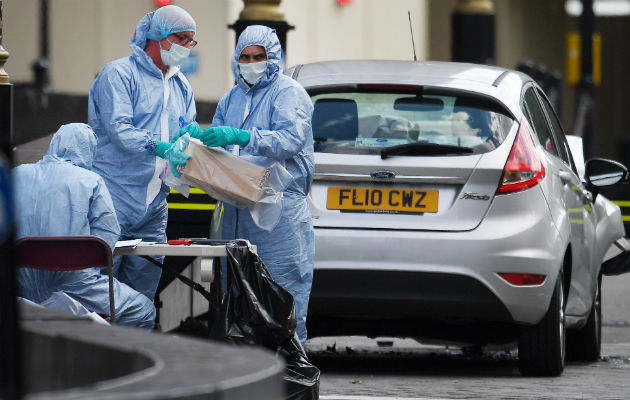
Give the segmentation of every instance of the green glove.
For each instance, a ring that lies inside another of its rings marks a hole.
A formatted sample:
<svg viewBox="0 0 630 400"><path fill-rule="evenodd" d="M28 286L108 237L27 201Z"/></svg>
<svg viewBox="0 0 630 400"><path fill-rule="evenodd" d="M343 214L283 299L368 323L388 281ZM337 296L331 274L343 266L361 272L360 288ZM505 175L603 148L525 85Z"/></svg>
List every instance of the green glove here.
<svg viewBox="0 0 630 400"><path fill-rule="evenodd" d="M154 154L160 158L164 158L165 151L166 152L172 145L171 143L160 141L158 141L154 150Z"/></svg>
<svg viewBox="0 0 630 400"><path fill-rule="evenodd" d="M178 170L178 167L184 167L191 156L184 153L181 145L168 143L169 142L158 141L155 148L154 153L157 156L166 160L170 163L172 173L177 177L180 177L181 175Z"/></svg>
<svg viewBox="0 0 630 400"><path fill-rule="evenodd" d="M202 142L208 147L223 147L230 144L236 144L243 147L249 143L250 139L250 133L248 130L244 130L228 126L220 126L216 127L212 127L204 129L201 138Z"/></svg>
<svg viewBox="0 0 630 400"><path fill-rule="evenodd" d="M201 140L202 131L199 125L198 124L194 122L182 128L174 137L171 141L171 143L174 143L180 137L186 133L188 133L192 138L196 138Z"/></svg>

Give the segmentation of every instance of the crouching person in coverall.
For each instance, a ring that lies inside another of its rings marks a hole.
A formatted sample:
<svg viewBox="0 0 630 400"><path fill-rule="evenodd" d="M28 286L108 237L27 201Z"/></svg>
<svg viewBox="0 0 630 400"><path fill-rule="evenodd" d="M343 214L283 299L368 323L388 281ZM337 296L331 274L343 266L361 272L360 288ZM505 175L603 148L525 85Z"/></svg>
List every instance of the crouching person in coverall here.
<svg viewBox="0 0 630 400"><path fill-rule="evenodd" d="M192 124L181 130L199 139L208 147L223 147L247 161L266 167L277 161L294 177L292 183L283 191L282 212L276 226L270 231L265 231L256 225L247 209L239 209L226 204L223 216L222 239L244 238L256 245L258 254L269 270L274 280L293 295L296 307L297 327L296 331L303 345L307 339L306 320L314 267L314 235L312 219L307 198L313 180L314 162L311 121L313 106L309 96L298 82L283 74L281 63L281 46L275 31L265 26L255 25L246 28L239 37L232 62L232 68L237 84L223 96L219 103L211 127L201 130L198 125Z"/></svg>
<svg viewBox="0 0 630 400"><path fill-rule="evenodd" d="M73 123L61 127L53 137L46 155L38 163L21 165L13 169L12 174L16 211L17 237L38 236L93 235L103 238L113 250L120 233L118 222L110 195L102 178L90 170L97 146L96 136L87 124ZM101 274L100 267L74 271L47 271L21 267L17 272L19 295L36 303L42 303L56 292L63 292L80 303L90 311L109 316L109 277ZM155 307L148 298L126 285L114 280L116 322L121 324L149 329L153 328L155 317Z"/></svg>

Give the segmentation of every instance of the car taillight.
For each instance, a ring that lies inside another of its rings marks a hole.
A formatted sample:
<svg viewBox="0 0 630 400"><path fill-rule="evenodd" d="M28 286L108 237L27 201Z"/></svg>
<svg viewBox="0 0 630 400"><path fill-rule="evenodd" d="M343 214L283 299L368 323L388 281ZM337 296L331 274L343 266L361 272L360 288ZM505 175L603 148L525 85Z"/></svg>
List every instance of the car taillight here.
<svg viewBox="0 0 630 400"><path fill-rule="evenodd" d="M506 281L511 284L517 286L535 286L543 284L546 278L546 275L532 274L506 273L499 273L498 275Z"/></svg>
<svg viewBox="0 0 630 400"><path fill-rule="evenodd" d="M497 194L504 194L518 192L529 188L537 184L545 175L545 171L540 158L536 150L533 140L525 123L521 121L517 135L504 168L499 186L497 190Z"/></svg>

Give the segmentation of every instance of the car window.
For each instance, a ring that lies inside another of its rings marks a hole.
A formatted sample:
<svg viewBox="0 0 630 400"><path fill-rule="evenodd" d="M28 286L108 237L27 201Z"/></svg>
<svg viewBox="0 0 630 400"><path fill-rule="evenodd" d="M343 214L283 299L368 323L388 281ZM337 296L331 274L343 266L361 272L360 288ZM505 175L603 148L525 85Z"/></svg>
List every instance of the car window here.
<svg viewBox="0 0 630 400"><path fill-rule="evenodd" d="M551 125L552 133L556 139L560 156L574 172L577 172L575 165L571 156L570 149L563 130L555 112L545 96L539 92L540 99L547 114L548 119Z"/></svg>
<svg viewBox="0 0 630 400"><path fill-rule="evenodd" d="M334 153L377 154L385 147L420 142L459 146L473 149L472 153L482 153L494 149L503 142L514 121L502 107L483 98L477 98L461 92L455 93L410 86L374 85L360 85L351 87L336 87L309 91L314 107L312 123L316 151Z"/></svg>
<svg viewBox="0 0 630 400"><path fill-rule="evenodd" d="M558 151L544 113L542 109L533 87L531 87L526 90L524 97L525 106L526 110L525 114L533 128L540 142L547 151L559 157Z"/></svg>

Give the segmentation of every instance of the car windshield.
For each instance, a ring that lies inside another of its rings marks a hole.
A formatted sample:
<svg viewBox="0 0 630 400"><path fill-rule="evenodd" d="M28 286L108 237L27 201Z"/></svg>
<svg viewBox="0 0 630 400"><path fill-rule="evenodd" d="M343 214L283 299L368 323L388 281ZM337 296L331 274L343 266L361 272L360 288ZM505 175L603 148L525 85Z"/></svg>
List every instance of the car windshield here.
<svg viewBox="0 0 630 400"><path fill-rule="evenodd" d="M510 115L502 106L485 98L472 96L468 93L426 88L420 86L363 85L313 89L309 91L314 105L312 124L316 152L351 154L381 154L384 148L408 145L415 151L395 151L403 156L434 155L480 154L492 150L501 144L507 135L514 121ZM429 152L417 151L423 147L434 150ZM442 145L443 151L434 151ZM428 146L420 146L421 142Z"/></svg>

